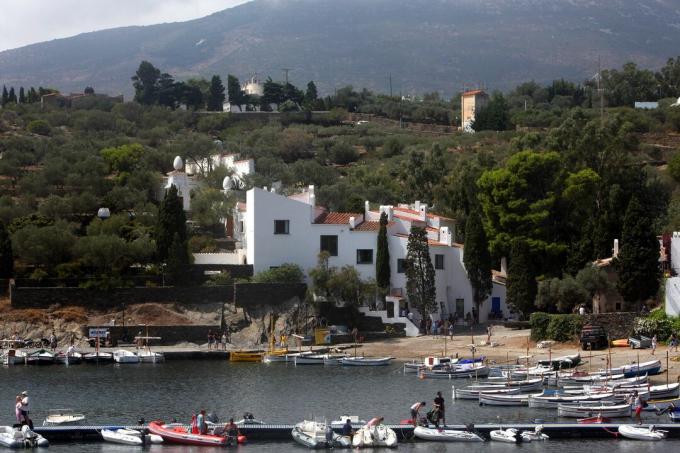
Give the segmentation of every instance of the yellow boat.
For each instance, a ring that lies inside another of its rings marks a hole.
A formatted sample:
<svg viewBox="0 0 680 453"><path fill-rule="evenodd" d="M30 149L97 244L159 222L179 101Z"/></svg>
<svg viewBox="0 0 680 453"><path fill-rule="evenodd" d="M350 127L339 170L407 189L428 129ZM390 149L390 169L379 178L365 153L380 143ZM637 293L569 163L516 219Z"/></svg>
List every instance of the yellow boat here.
<svg viewBox="0 0 680 453"><path fill-rule="evenodd" d="M614 347L627 347L629 346L629 342L628 339L617 339L611 341L611 346Z"/></svg>
<svg viewBox="0 0 680 453"><path fill-rule="evenodd" d="M236 351L231 351L230 353L229 360L232 362L261 362L263 358L264 353L260 352Z"/></svg>

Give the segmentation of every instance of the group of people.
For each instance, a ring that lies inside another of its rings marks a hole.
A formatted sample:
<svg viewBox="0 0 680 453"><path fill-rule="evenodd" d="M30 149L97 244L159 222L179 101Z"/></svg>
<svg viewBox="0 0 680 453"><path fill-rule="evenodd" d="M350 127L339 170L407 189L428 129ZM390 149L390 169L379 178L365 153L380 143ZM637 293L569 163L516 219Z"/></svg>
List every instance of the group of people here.
<svg viewBox="0 0 680 453"><path fill-rule="evenodd" d="M15 412L17 424L22 425L28 425L32 430L33 426L33 423L29 416L29 397L27 391L23 391L22 393L16 396L15 403Z"/></svg>
<svg viewBox="0 0 680 453"><path fill-rule="evenodd" d="M208 424L208 417L205 410L201 410L197 416L192 417L191 430L193 434L200 434L204 435L209 433ZM240 432L233 418L230 418L228 423L227 423L222 427L217 427L213 430L212 434L225 437L236 440L240 434Z"/></svg>
<svg viewBox="0 0 680 453"><path fill-rule="evenodd" d="M438 391L433 401L433 406L432 410L428 411L425 416L425 423L433 423L437 429L439 427L440 420L444 426L446 425L445 414L445 400L442 395L441 391ZM426 408L427 404L424 400L413 404L410 408L411 419L414 426L422 424L420 412Z"/></svg>
<svg viewBox="0 0 680 453"><path fill-rule="evenodd" d="M215 350L226 350L226 346L229 340L228 331L229 330L225 329L221 336L219 332L214 332L209 328L207 337L208 341L208 349L210 350L214 349Z"/></svg>

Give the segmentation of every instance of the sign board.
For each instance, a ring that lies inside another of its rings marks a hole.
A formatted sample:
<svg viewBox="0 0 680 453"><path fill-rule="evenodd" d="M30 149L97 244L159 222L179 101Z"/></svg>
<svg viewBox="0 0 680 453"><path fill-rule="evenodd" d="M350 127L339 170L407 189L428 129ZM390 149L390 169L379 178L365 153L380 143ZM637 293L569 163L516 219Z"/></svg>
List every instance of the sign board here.
<svg viewBox="0 0 680 453"><path fill-rule="evenodd" d="M109 329L105 328L89 328L89 337L92 338L105 338L109 332Z"/></svg>

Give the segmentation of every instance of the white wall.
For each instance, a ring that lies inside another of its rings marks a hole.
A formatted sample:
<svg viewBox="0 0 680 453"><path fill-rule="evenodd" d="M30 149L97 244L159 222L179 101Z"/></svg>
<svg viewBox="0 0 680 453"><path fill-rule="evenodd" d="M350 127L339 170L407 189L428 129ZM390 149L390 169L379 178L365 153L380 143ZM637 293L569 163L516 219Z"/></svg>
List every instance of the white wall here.
<svg viewBox="0 0 680 453"><path fill-rule="evenodd" d="M673 277L666 279L665 288L665 311L667 315L672 316L680 316L680 277Z"/></svg>

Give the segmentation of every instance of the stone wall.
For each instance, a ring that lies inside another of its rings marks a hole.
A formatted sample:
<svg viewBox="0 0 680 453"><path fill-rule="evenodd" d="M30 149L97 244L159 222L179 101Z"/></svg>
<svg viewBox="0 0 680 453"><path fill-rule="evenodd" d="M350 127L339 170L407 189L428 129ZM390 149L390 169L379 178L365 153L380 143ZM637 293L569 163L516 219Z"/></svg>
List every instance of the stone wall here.
<svg viewBox="0 0 680 453"><path fill-rule="evenodd" d="M307 286L303 283L239 283L234 286L234 295L233 300L237 307L245 308L266 307L273 307L285 301L289 301L296 298L302 302L305 298Z"/></svg>
<svg viewBox="0 0 680 453"><path fill-rule="evenodd" d="M615 313L587 314L584 317L584 324L590 324L602 326L609 336L611 340L626 338L628 338L633 334L634 320L641 315L639 313L631 312L617 312Z"/></svg>
<svg viewBox="0 0 680 453"><path fill-rule="evenodd" d="M171 345L183 342L189 342L199 344L207 343L208 331L211 330L216 333L220 332L220 325L194 325L172 326L154 326L150 325L148 328L148 336L159 337L162 339L151 341L151 346L158 345ZM134 337L141 332L145 337L147 333L147 327L138 325L124 326L111 326L104 325L100 326L83 326L83 336L87 337L89 333L89 328L102 328L109 329L111 336L111 340L114 344L121 343L130 343L134 341Z"/></svg>

